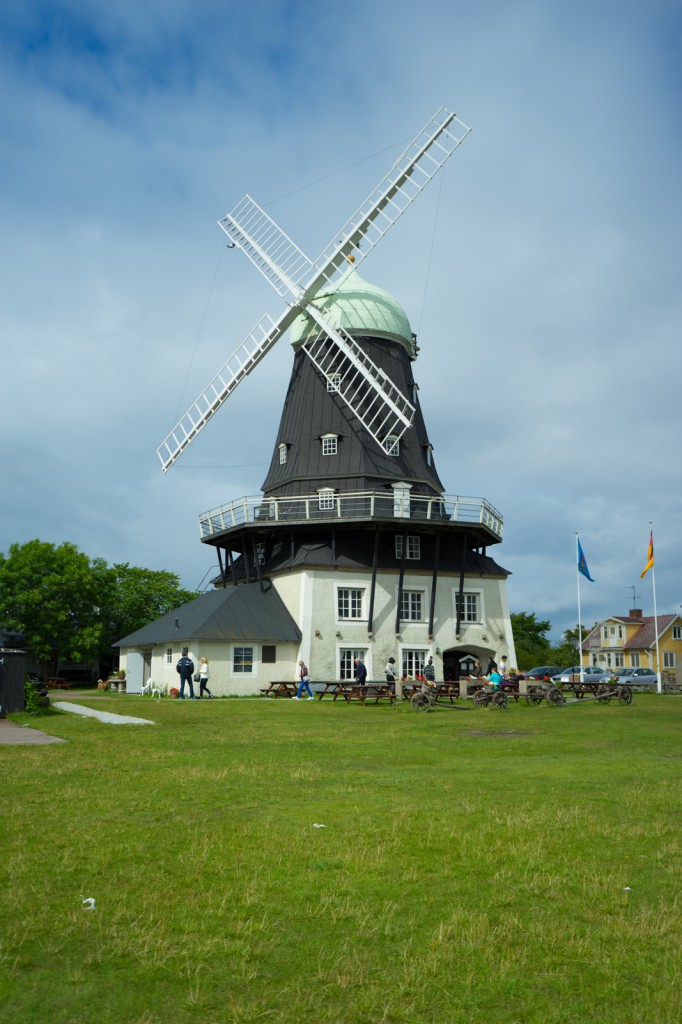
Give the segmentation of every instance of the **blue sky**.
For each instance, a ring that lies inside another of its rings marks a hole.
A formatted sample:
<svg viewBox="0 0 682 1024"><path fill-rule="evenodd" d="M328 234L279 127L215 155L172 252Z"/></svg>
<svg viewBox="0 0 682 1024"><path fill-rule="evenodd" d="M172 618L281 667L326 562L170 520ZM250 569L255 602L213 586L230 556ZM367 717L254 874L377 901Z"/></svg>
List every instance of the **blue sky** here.
<svg viewBox="0 0 682 1024"><path fill-rule="evenodd" d="M443 103L474 129L444 171L363 265L363 276L393 293L404 307L422 346L415 373L439 472L447 492L486 497L505 515L505 539L496 556L508 569L511 610L531 610L552 621L555 635L576 622L575 530L579 531L594 583L581 586L584 623L631 607L633 584L645 613L653 612L650 576L639 582L654 519L658 611L678 611L682 598L680 447L680 169L682 3L666 0L643 3L435 2L214 2L23 3L9 1L0 11L0 208L3 222L1 331L3 356L0 467L4 484L0 550L29 539L70 540L91 556L179 572L184 585L197 587L214 561L198 539L197 514L240 495L257 494L267 469L292 361L286 339L241 387L168 476L161 476L154 450L181 413L264 313L279 314L279 299L239 253L226 250L216 222L248 190L312 258L387 171L404 144Z"/></svg>

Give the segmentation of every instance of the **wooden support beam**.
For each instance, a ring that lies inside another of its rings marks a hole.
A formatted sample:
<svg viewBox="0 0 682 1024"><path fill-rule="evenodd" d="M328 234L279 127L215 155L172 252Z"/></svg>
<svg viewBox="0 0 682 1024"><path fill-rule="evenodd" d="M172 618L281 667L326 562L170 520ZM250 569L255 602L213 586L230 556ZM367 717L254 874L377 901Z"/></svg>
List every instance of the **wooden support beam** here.
<svg viewBox="0 0 682 1024"><path fill-rule="evenodd" d="M429 615L429 624L428 629L429 639L432 639L433 635L435 607L436 594L439 564L441 535L440 531L436 533L434 552L434 560L432 578L431 593Z"/></svg>
<svg viewBox="0 0 682 1024"><path fill-rule="evenodd" d="M374 547L370 594L368 617L368 634L372 634L373 630L373 616L375 596L377 571L378 563L380 534L379 530L375 528L374 535Z"/></svg>

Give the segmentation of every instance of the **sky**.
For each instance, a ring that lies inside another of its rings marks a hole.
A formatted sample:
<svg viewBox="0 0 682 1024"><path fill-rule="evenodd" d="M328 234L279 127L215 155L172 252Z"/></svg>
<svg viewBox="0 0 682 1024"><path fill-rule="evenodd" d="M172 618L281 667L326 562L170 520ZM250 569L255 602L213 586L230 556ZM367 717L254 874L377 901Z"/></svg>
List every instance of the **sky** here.
<svg viewBox="0 0 682 1024"><path fill-rule="evenodd" d="M162 474L155 448L265 312L279 316L282 301L239 250L230 250L216 222L248 192L313 259L388 170L406 144L442 105L457 113L473 132L362 265L362 276L397 297L422 347L414 369L438 471L447 493L487 498L504 516L504 543L490 551L509 572L509 608L550 620L554 639L577 622L576 531L595 582L580 581L583 625L636 606L653 615L652 572L640 581L653 521L657 611L678 612L682 603L681 356L681 226L682 2L676 0L478 1L314 0L120 0L109 6L93 0L5 0L0 11L0 354L0 475L3 482L0 551L32 539L75 545L91 557L175 572L188 589L204 589L216 565L215 552L199 542L198 514L236 498L259 494L271 457L293 357L286 337L242 384L169 473Z"/></svg>

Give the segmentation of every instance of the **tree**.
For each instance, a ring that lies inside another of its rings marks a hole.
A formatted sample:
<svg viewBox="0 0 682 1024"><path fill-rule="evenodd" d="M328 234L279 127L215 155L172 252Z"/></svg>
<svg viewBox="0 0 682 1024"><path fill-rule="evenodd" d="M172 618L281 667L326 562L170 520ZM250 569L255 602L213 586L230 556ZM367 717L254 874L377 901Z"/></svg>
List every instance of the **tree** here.
<svg viewBox="0 0 682 1024"><path fill-rule="evenodd" d="M0 553L0 621L4 628L21 633L35 658L41 663L44 675L49 674L48 667L61 661L86 662L99 657L111 662L111 644L176 607L194 599L197 595L180 587L177 575L166 571L154 571L122 564L111 567L102 559L90 559L72 544L64 543L57 547L49 543L34 540L22 545L13 544L6 556Z"/></svg>
<svg viewBox="0 0 682 1024"><path fill-rule="evenodd" d="M105 642L108 646L146 625L175 608L196 598L197 593L180 588L178 575L164 570L155 571L123 564L116 564L108 570L108 587L102 610L105 623Z"/></svg>
<svg viewBox="0 0 682 1024"><path fill-rule="evenodd" d="M575 629L569 629L565 631L562 637L562 641L559 645L552 649L552 655L556 664L566 667L573 665L579 665L581 662L581 653L579 649L578 633L578 626L576 625ZM582 640L592 631L582 626Z"/></svg>
<svg viewBox="0 0 682 1024"><path fill-rule="evenodd" d="M510 615L518 666L527 670L537 665L546 664L551 645L546 635L551 630L551 624L549 620L537 620L535 613L519 612Z"/></svg>
<svg viewBox="0 0 682 1024"><path fill-rule="evenodd" d="M102 588L106 575L106 563L100 559L91 560L71 543L63 543L59 547L36 539L22 545L12 544L7 555L0 554L0 620L6 628L22 633L35 658L42 664L44 673L49 666L60 659L78 662L89 660L98 654L104 634L104 624L99 613L103 594Z"/></svg>

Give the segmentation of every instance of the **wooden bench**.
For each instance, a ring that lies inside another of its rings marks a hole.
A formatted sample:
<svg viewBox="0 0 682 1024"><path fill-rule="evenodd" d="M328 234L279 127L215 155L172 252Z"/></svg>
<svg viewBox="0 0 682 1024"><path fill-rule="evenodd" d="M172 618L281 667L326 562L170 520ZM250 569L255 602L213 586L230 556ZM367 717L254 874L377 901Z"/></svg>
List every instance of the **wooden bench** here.
<svg viewBox="0 0 682 1024"><path fill-rule="evenodd" d="M272 681L267 688L260 689L260 692L263 697L286 697L291 698L296 695L298 688L298 684L293 682Z"/></svg>
<svg viewBox="0 0 682 1024"><path fill-rule="evenodd" d="M45 684L48 689L70 689L72 684L67 679L58 677L52 677L47 679Z"/></svg>

